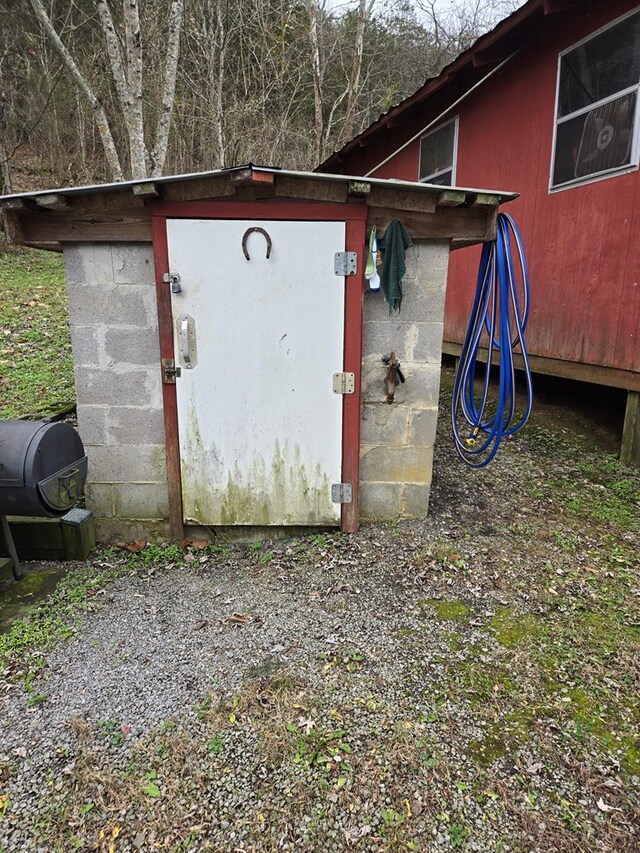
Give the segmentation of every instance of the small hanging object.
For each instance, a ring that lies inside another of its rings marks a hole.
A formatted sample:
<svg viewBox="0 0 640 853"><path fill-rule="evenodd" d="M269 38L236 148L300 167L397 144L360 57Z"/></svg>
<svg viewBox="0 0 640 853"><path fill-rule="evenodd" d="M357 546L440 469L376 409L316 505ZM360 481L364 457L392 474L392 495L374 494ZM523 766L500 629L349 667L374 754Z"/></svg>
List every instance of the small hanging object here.
<svg viewBox="0 0 640 853"><path fill-rule="evenodd" d="M402 280L406 272L405 253L408 248L413 245L411 238L408 232L399 220L392 220L388 225L383 236L379 242L379 247L383 254L383 258L381 270L381 288L389 308L389 314L400 311L402 300Z"/></svg>
<svg viewBox="0 0 640 853"><path fill-rule="evenodd" d="M249 261L250 257L247 247L247 241L250 234L254 232L259 232L265 237L267 244L266 258L269 260L272 249L272 241L268 233L263 227L249 227L245 232L242 239L242 247L245 258Z"/></svg>
<svg viewBox="0 0 640 853"><path fill-rule="evenodd" d="M369 282L369 290L376 291L380 289L380 278L377 269L377 261L378 247L376 226L373 226L370 233L369 245L365 270L365 277Z"/></svg>
<svg viewBox="0 0 640 853"><path fill-rule="evenodd" d="M396 387L405 382L405 377L402 371L399 363L394 352L391 352L389 356L382 356L382 363L388 366L387 372L385 378L385 384L387 392L386 397L386 402L390 404L394 402L395 392Z"/></svg>

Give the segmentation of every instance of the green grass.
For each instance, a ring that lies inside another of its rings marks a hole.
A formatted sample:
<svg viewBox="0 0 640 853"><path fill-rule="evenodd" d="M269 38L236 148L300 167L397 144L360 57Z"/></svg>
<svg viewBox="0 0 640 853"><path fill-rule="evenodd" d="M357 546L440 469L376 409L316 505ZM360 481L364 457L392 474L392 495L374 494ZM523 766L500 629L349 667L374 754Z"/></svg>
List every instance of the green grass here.
<svg viewBox="0 0 640 853"><path fill-rule="evenodd" d="M0 418L12 418L27 414L46 414L55 411L60 405L75 399L69 324L62 258L59 254L34 250L0 253L0 282L2 289L0 304Z"/></svg>

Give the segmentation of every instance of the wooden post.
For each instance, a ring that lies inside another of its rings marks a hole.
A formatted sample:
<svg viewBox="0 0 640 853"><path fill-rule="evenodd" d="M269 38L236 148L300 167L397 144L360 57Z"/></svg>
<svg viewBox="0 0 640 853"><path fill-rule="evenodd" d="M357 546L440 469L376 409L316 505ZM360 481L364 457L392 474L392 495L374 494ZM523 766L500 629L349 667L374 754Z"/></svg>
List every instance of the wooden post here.
<svg viewBox="0 0 640 853"><path fill-rule="evenodd" d="M12 569L15 581L20 580L24 577L24 572L20 564L7 519L6 515L0 515L0 538L9 558L12 563Z"/></svg>
<svg viewBox="0 0 640 853"><path fill-rule="evenodd" d="M623 431L620 458L621 463L633 467L640 467L640 392L631 390L627 391L627 401Z"/></svg>

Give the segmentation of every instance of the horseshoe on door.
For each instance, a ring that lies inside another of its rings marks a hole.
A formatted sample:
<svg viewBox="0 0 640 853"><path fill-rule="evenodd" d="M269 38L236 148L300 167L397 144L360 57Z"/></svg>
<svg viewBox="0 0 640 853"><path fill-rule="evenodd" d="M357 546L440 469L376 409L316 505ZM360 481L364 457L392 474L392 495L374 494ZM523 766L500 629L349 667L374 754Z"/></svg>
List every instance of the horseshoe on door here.
<svg viewBox="0 0 640 853"><path fill-rule="evenodd" d="M267 231L261 227L250 227L245 232L242 239L242 247L244 255L247 260L250 260L250 256L247 247L247 241L250 234L254 232L259 232L265 237L267 244L266 258L269 260L272 249L272 241Z"/></svg>

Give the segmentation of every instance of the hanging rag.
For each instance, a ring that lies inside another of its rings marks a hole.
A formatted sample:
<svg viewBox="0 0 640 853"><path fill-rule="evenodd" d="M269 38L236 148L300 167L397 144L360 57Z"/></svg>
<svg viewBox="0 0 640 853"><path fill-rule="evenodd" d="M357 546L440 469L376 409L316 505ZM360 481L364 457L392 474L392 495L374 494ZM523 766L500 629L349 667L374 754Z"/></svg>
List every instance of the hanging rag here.
<svg viewBox="0 0 640 853"><path fill-rule="evenodd" d="M378 248L383 251L383 257L381 273L381 287L388 305L390 314L394 311L400 311L402 299L402 279L406 272L405 255L406 249L413 245L410 236L400 221L392 220L387 227L384 236L378 239Z"/></svg>

